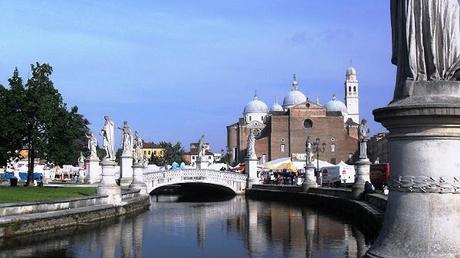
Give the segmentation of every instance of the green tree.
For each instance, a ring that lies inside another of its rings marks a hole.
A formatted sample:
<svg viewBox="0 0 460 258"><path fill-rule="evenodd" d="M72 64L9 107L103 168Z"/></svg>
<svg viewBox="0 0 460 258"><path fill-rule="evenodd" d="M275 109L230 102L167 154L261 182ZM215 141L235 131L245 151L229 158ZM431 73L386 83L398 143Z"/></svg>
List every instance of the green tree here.
<svg viewBox="0 0 460 258"><path fill-rule="evenodd" d="M69 112L62 98L50 79L53 70L50 65L37 63L31 66L32 75L24 86L16 68L12 77L8 80L10 88L0 87L0 115L8 122L0 127L0 137L7 137L8 141L0 141L0 149L3 160L16 151L25 147L29 152L28 158L29 162L27 186L32 180L35 157L43 158L60 165L76 163L80 151L85 149L86 143L85 135L88 131L88 121L78 113L78 107L72 107Z"/></svg>
<svg viewBox="0 0 460 258"><path fill-rule="evenodd" d="M184 150L179 142L173 145L172 143L168 142L161 142L160 141L159 146L164 149L164 153L163 157L157 157L153 155L150 159L150 164L155 164L160 166L168 164L170 165L174 162L176 162L180 164L181 162L185 162L184 157L183 159Z"/></svg>

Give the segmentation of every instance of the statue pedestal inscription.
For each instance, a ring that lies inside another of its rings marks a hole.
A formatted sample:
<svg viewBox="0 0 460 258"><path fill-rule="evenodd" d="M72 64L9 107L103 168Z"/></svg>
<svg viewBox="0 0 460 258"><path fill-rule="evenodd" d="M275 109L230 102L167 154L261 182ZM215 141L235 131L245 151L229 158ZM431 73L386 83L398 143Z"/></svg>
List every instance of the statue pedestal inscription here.
<svg viewBox="0 0 460 258"><path fill-rule="evenodd" d="M391 176L388 182L390 189L383 227L376 242L367 253L367 257L455 257L460 256L460 235L458 231L460 227L460 164L459 160L460 140L460 82L449 82L453 87L441 94L447 83L441 82L431 82L431 87L421 88L422 92L429 91L422 94L412 91L412 97L391 103L388 107L374 110L375 120L382 123L389 131L389 140L391 168Z"/></svg>
<svg viewBox="0 0 460 258"><path fill-rule="evenodd" d="M97 195L107 195L109 204L121 204L121 188L116 184L115 177L116 168L117 164L110 160L105 159L101 162L102 170L102 178L100 183L97 188Z"/></svg>
<svg viewBox="0 0 460 258"><path fill-rule="evenodd" d="M302 185L303 189L305 192L308 191L309 188L317 188L318 186L315 175L315 166L311 163L307 165L305 175L305 179Z"/></svg>
<svg viewBox="0 0 460 258"><path fill-rule="evenodd" d="M133 157L131 156L126 156L124 155L120 157L120 186L124 188L127 188L132 183L133 179Z"/></svg>
<svg viewBox="0 0 460 258"><path fill-rule="evenodd" d="M145 168L142 164L138 163L137 163L133 165L134 175L133 181L130 186L131 189L136 189L140 190L140 194L144 195L148 194L147 191L147 187L145 183L144 176L144 168Z"/></svg>

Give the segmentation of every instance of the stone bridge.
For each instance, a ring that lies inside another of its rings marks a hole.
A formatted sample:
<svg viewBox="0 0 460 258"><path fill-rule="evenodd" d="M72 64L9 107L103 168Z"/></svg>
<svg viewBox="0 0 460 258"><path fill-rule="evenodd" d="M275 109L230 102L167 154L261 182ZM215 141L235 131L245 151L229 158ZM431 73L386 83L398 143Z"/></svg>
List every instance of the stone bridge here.
<svg viewBox="0 0 460 258"><path fill-rule="evenodd" d="M231 172L203 169L188 169L184 170L173 170L150 172L144 173L144 179L147 186L147 192L149 193L161 187L170 185L181 184L205 184L238 194L241 194L245 192L247 180L247 176L243 174Z"/></svg>

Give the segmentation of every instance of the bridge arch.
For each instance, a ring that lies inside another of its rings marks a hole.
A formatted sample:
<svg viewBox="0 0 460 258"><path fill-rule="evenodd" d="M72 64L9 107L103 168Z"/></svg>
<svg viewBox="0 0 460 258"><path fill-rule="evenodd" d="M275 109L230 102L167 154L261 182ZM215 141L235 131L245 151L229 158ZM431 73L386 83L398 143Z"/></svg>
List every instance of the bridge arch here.
<svg viewBox="0 0 460 258"><path fill-rule="evenodd" d="M162 187L174 185L199 184L215 187L237 194L245 193L247 177L246 175L232 172L221 171L202 169L188 169L186 170L173 170L152 172L144 174L145 181L147 186L147 192L150 193Z"/></svg>

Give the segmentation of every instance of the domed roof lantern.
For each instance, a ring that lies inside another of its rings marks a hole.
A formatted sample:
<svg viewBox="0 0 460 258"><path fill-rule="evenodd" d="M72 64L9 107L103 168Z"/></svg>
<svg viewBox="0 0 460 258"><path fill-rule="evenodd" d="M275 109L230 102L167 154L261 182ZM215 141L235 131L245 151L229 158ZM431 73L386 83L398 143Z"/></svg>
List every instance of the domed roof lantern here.
<svg viewBox="0 0 460 258"><path fill-rule="evenodd" d="M288 94L284 99L283 102L283 108L289 108L295 105L302 103L306 101L306 96L299 90L299 86L295 73L293 76L292 87L291 91Z"/></svg>
<svg viewBox="0 0 460 258"><path fill-rule="evenodd" d="M268 113L269 111L268 107L263 101L259 100L259 97L257 96L257 92L256 90L254 96L250 102L245 105L243 114L254 113Z"/></svg>

